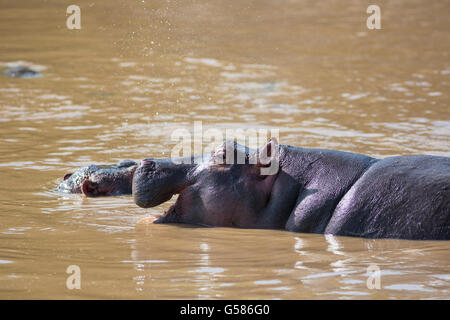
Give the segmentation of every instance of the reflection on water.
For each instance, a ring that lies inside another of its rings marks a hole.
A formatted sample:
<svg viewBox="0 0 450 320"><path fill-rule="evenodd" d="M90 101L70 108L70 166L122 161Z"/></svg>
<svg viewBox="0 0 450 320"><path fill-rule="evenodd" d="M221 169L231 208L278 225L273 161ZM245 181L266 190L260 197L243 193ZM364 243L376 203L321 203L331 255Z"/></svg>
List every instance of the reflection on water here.
<svg viewBox="0 0 450 320"><path fill-rule="evenodd" d="M152 298L335 299L448 298L450 288L449 243L384 240L369 240L265 230L213 229L146 224L141 217L161 215L172 202L147 210L136 207L131 197L87 199L77 195L62 195L52 192L67 171L92 163L113 163L119 160L168 156L175 143L169 135L180 126L191 130L194 121L202 120L203 128L280 128L280 143L300 146L338 149L381 157L397 154L432 154L449 156L450 137L449 88L450 80L448 3L440 1L388 1L382 5L384 30L367 31L365 9L358 1L290 1L281 6L275 0L244 4L238 1L181 3L162 0L126 3L118 1L79 2L82 12L82 30L68 31L64 24L65 6L54 0L37 4L5 0L0 6L0 69L22 65L43 73L41 78L19 79L0 75L0 175L4 183L0 185L0 298ZM65 288L67 266L77 264L82 270L82 289L74 292ZM368 266L375 263L381 270L381 290L367 289Z"/></svg>
<svg viewBox="0 0 450 320"><path fill-rule="evenodd" d="M444 255L436 261L426 263L428 254L434 255L434 251L448 250L446 243L418 242L387 240L376 241L377 245L373 247L374 240L340 238L318 235L297 235L276 231L191 228L190 240L181 234L183 227L165 226L161 229L151 226L144 229L141 239L138 235L132 246L131 259L123 262L133 264L137 274L134 278L138 292L154 294L152 290L158 290L158 297L167 297L187 298L191 296L207 298L230 298L240 290L247 292L241 298L298 298L313 297L340 298L360 296L376 298L401 297L420 298L429 296L423 294L432 292L437 296L448 294L448 283L435 281L440 277L445 280L446 274L436 274L448 268L448 258ZM375 263L381 267L382 290L369 290L366 285L368 265ZM151 238L160 232L158 239L164 239L163 234L167 233L170 241L156 244ZM408 279L409 286L402 284L400 279ZM181 228L175 237L172 233L174 228ZM189 246L183 245L188 240Z"/></svg>

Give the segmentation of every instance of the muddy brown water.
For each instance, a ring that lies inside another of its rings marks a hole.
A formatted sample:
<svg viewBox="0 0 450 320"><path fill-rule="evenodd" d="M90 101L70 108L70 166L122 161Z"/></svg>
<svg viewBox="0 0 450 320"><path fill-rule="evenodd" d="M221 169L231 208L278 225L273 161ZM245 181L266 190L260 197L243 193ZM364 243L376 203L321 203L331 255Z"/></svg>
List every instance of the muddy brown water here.
<svg viewBox="0 0 450 320"><path fill-rule="evenodd" d="M429 154L450 156L450 114L449 110L450 66L449 2L445 1L382 1L382 30L366 29L368 1L132 1L75 1L81 8L81 30L66 29L66 4L59 1L2 1L0 5L0 68L26 63L42 71L44 77L31 79L0 78L0 298L15 299L129 298L146 299L180 298L293 299L383 299L450 298L450 242L424 241L372 240L268 230L254 230L146 224L139 219L160 215L171 203L147 210L137 207L129 196L97 199L57 194L52 191L65 173L89 163L111 163L119 159L168 156L175 143L170 137L175 128L192 129L194 121L202 121L203 128L280 128L280 143L308 147L330 148L382 157L392 155ZM81 271L81 289L68 290L66 267L77 264ZM381 269L381 289L368 289L368 267L373 264Z"/></svg>

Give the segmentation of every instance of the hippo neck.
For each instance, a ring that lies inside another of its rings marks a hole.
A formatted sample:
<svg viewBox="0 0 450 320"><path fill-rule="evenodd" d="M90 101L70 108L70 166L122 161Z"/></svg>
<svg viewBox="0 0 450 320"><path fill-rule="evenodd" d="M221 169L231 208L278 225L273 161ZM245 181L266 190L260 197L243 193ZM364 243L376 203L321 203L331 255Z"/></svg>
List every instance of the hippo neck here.
<svg viewBox="0 0 450 320"><path fill-rule="evenodd" d="M299 189L298 199L287 222L286 227L288 230L302 232L323 233L333 214L336 207L346 193L353 185L372 164L378 160L364 155L346 152L323 149L313 149L299 148L288 146L280 146L280 170L288 175L298 183Z"/></svg>
<svg viewBox="0 0 450 320"><path fill-rule="evenodd" d="M349 152L315 148L301 148L288 145L280 145L279 160L280 169L296 178L297 181L305 185L318 175L321 175L323 170L324 166L332 170L337 170L342 167L347 168L357 166L354 171L357 171L361 173L367 169L370 165L379 160L365 155Z"/></svg>

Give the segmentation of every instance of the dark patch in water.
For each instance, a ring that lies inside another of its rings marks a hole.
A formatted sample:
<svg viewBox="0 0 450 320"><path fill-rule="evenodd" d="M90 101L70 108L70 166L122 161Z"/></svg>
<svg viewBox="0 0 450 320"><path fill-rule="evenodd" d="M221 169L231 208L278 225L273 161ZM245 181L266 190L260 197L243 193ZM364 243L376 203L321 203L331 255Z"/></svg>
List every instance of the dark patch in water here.
<svg viewBox="0 0 450 320"><path fill-rule="evenodd" d="M4 74L9 77L18 78L31 78L42 77L41 73L30 68L25 66L14 66L16 67L11 67L4 70Z"/></svg>

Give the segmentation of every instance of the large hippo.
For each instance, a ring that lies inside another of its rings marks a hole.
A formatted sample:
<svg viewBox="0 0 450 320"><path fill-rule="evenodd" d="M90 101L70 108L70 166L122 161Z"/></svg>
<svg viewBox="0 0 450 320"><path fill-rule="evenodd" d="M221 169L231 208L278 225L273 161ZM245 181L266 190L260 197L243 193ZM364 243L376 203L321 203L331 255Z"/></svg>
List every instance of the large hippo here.
<svg viewBox="0 0 450 320"><path fill-rule="evenodd" d="M381 238L450 240L450 158L426 155L418 156L399 156L377 159L365 155L322 149L308 149L278 144L273 138L261 150L253 152L240 146L234 149L233 159L245 151L245 164L235 164L218 160L224 159L229 151L225 144L200 164L192 163L190 158L174 161L170 159L144 159L136 170L133 179L133 198L140 207L154 207L170 199L175 194L179 194L177 201L156 223L185 223L206 226L283 229L296 232L319 233L370 238ZM279 170L269 175L263 175L260 170L276 162ZM260 161L268 154L269 161Z"/></svg>
<svg viewBox="0 0 450 320"><path fill-rule="evenodd" d="M134 172L138 165L135 161L129 160L123 160L118 163L111 165L92 165L80 168L71 173L66 174L57 188L57 192L68 193L82 193L88 197L109 196L114 196L131 194L132 188L132 181Z"/></svg>

